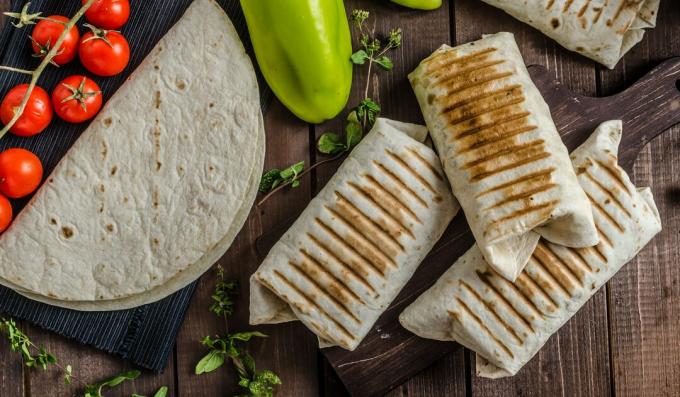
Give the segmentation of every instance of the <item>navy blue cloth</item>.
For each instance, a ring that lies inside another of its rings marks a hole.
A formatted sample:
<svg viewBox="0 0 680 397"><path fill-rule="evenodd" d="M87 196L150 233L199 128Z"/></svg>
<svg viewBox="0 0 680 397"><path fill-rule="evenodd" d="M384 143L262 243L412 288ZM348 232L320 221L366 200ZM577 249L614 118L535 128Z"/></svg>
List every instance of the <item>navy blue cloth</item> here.
<svg viewBox="0 0 680 397"><path fill-rule="evenodd" d="M158 372L163 371L196 287L196 283L159 302L127 311L86 313L58 308L29 300L8 289L0 287L0 312L121 357L141 367ZM192 0L131 0L132 10L129 21L121 30L131 46L131 58L129 67L120 75L110 78L98 78L85 71L77 60L59 68L51 67L44 72L38 84L50 93L59 81L71 74L85 74L93 78L103 90L105 99L109 98L146 56L160 39L182 15ZM87 126L68 124L55 117L53 123L42 133L32 138L20 138L9 134L0 140L0 151L10 147L23 147L37 154L43 162L46 176L50 172ZM0 35L0 64L33 70L41 60L33 58L28 37L32 27L16 28L6 23ZM82 2L74 0L32 0L31 11L40 10L45 16L57 14L72 17ZM247 29L237 0L222 0L218 1L230 16L248 49ZM0 96L4 95L14 85L28 81L28 76L0 71ZM270 96L269 91L261 79L263 111ZM25 5L25 0L12 0L12 10L18 12ZM25 205L28 199L14 202L15 214ZM87 30L81 26L81 34Z"/></svg>

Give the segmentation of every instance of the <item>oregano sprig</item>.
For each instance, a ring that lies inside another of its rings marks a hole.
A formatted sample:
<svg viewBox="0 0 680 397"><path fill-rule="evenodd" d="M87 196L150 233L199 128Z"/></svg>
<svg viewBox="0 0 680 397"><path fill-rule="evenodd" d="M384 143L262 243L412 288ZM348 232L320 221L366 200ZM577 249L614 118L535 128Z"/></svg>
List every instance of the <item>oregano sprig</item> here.
<svg viewBox="0 0 680 397"><path fill-rule="evenodd" d="M238 283L234 281L226 281L223 267L218 265L216 269L218 280L215 286L215 291L212 296L213 304L210 308L211 312L224 318L225 322L226 337L214 337L206 336L200 343L209 349L207 354L198 362L195 368L195 374L200 375L213 372L222 367L229 359L239 375L239 385L246 390L246 394L242 394L236 397L273 397L276 386L281 384L281 380L274 372L267 370L257 371L253 357L245 349L243 345L253 338L266 338L266 335L256 331L249 332L229 333L228 316L234 313L234 299L238 294Z"/></svg>

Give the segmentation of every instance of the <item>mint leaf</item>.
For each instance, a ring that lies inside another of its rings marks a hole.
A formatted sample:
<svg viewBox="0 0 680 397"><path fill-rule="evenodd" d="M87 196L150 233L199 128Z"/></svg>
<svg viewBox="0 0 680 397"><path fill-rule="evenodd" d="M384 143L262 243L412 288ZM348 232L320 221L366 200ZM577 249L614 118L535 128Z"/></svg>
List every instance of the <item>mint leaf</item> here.
<svg viewBox="0 0 680 397"><path fill-rule="evenodd" d="M221 367L225 362L225 353L221 351L217 350L212 350L204 357L202 358L196 366L195 371L196 375L200 375L206 373L212 372Z"/></svg>
<svg viewBox="0 0 680 397"><path fill-rule="evenodd" d="M352 62L353 63L359 65L363 65L369 57L365 50L361 49L353 53L350 58Z"/></svg>
<svg viewBox="0 0 680 397"><path fill-rule="evenodd" d="M347 119L347 123L345 128L346 140L346 146L347 150L351 150L360 142L363 136L363 129L361 124L358 118L356 110L349 113Z"/></svg>
<svg viewBox="0 0 680 397"><path fill-rule="evenodd" d="M342 143L340 137L336 134L331 132L323 133L317 142L317 148L319 152L326 154L336 154L346 150L346 145Z"/></svg>
<svg viewBox="0 0 680 397"><path fill-rule="evenodd" d="M392 61L386 56L382 56L374 61L379 65L385 70L391 70L394 66Z"/></svg>

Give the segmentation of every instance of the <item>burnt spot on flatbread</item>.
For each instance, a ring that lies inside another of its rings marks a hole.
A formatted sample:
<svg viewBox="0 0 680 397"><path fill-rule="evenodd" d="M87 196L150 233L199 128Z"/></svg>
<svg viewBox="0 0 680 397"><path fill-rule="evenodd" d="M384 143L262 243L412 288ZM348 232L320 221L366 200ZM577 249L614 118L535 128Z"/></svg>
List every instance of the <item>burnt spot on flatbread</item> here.
<svg viewBox="0 0 680 397"><path fill-rule="evenodd" d="M66 239L72 239L75 234L75 232L71 227L65 226L61 228L61 235Z"/></svg>
<svg viewBox="0 0 680 397"><path fill-rule="evenodd" d="M110 171L110 176L115 176L118 170L118 167L117 166L113 166Z"/></svg>
<svg viewBox="0 0 680 397"><path fill-rule="evenodd" d="M110 127L112 125L112 121L113 122L111 117L107 117L103 119L103 123L105 127Z"/></svg>
<svg viewBox="0 0 680 397"><path fill-rule="evenodd" d="M159 91L155 91L154 96L154 105L156 109L160 109L161 103L162 103L161 96L161 92Z"/></svg>
<svg viewBox="0 0 680 397"><path fill-rule="evenodd" d="M559 28L560 24L560 21L556 18L552 18L550 22L552 28L555 29Z"/></svg>
<svg viewBox="0 0 680 397"><path fill-rule="evenodd" d="M176 81L176 86L180 91L185 89L186 88L186 84L184 80L178 79Z"/></svg>

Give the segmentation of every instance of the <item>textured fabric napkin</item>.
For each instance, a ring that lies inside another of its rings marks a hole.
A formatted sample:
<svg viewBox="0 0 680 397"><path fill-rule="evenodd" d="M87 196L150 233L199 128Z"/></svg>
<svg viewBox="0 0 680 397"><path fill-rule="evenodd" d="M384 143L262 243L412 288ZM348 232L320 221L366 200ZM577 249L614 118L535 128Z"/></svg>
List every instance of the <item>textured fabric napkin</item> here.
<svg viewBox="0 0 680 397"><path fill-rule="evenodd" d="M170 353L196 287L195 283L159 302L127 311L85 313L58 308L28 300L8 289L0 287L0 312L31 323L69 338L119 356L141 367L160 372L164 370ZM120 30L128 40L131 48L130 66L120 75L110 78L96 78L82 68L77 60L68 65L57 68L51 68L44 72L38 84L50 93L59 81L71 74L85 74L95 79L103 91L105 99L109 98L139 64L159 40L182 15L192 0L131 0L132 12L128 23ZM32 151L41 158L47 176L87 125L68 124L55 117L53 122L47 130L33 138L20 138L9 134L0 141L0 151L10 147L22 147ZM34 69L40 61L32 56L29 37L31 26L18 29L6 22L0 37L0 61L2 65ZM81 0L32 0L30 11L39 10L46 16L58 14L72 17L81 4ZM217 0L230 16L246 47L250 52L250 45L247 38L247 30L238 0ZM0 75L0 97L15 85L29 81L27 76L2 71ZM266 84L260 79L263 109L271 96ZM12 0L12 11L20 11L26 1L21 0ZM15 214L26 204L26 200L14 203ZM81 26L85 19L80 22L81 35L87 30Z"/></svg>

